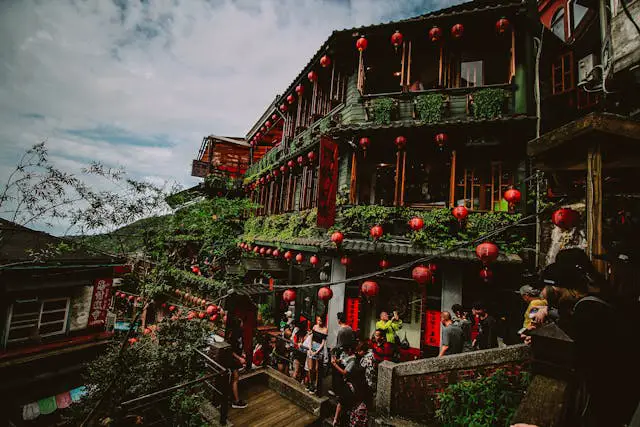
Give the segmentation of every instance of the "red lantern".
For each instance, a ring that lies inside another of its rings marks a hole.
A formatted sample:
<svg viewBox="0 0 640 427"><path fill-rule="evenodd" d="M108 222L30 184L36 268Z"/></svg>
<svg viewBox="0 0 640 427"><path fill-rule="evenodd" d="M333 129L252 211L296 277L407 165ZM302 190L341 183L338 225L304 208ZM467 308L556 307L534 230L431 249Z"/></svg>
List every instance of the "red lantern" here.
<svg viewBox="0 0 640 427"><path fill-rule="evenodd" d="M293 255L291 251L286 251L284 254L284 256L285 260L290 261L293 257Z"/></svg>
<svg viewBox="0 0 640 427"><path fill-rule="evenodd" d="M123 300L124 299L128 296L123 292L121 292L120 296Z"/></svg>
<svg viewBox="0 0 640 427"><path fill-rule="evenodd" d="M424 284L431 281L431 274L432 276L431 270L427 267L423 265L419 265L412 270L412 277L416 282L420 284Z"/></svg>
<svg viewBox="0 0 640 427"><path fill-rule="evenodd" d="M302 253L298 253L295 258L296 262L299 264L303 262L304 260L304 255Z"/></svg>
<svg viewBox="0 0 640 427"><path fill-rule="evenodd" d="M493 272L489 268L485 266L484 268L480 270L480 278L486 283L490 282L492 280L493 276Z"/></svg>
<svg viewBox="0 0 640 427"><path fill-rule="evenodd" d="M397 136L395 140L395 145L396 145L398 150L401 150L405 148L407 140L406 139L404 136Z"/></svg>
<svg viewBox="0 0 640 427"><path fill-rule="evenodd" d="M392 45L396 48L401 45L403 41L403 36L401 32L397 30L393 33L391 37L391 41Z"/></svg>
<svg viewBox="0 0 640 427"><path fill-rule="evenodd" d="M140 303L141 301L142 303L142 298L141 297L137 297L136 300L136 302Z"/></svg>
<svg viewBox="0 0 640 427"><path fill-rule="evenodd" d="M260 129L260 131L264 133L266 129L265 126L262 126Z"/></svg>
<svg viewBox="0 0 640 427"><path fill-rule="evenodd" d="M452 37L455 38L460 38L462 37L464 32L464 28L462 24L456 24L452 27L451 31Z"/></svg>
<svg viewBox="0 0 640 427"><path fill-rule="evenodd" d="M476 247L476 253L478 257L483 263L483 264L487 265L493 262L498 258L499 252L499 248L494 243L488 242L484 242Z"/></svg>
<svg viewBox="0 0 640 427"><path fill-rule="evenodd" d="M316 82L318 77L316 72L314 71L310 71L307 76L310 82Z"/></svg>
<svg viewBox="0 0 640 427"><path fill-rule="evenodd" d="M438 264L431 263L426 267L428 267L432 274L434 274L436 273L438 268L437 265Z"/></svg>
<svg viewBox="0 0 640 427"><path fill-rule="evenodd" d="M253 252L257 254L260 252L260 247L256 246L253 248Z"/></svg>
<svg viewBox="0 0 640 427"><path fill-rule="evenodd" d="M468 216L468 209L464 206L456 206L452 211L454 217L460 221L464 221Z"/></svg>
<svg viewBox="0 0 640 427"><path fill-rule="evenodd" d="M276 121L278 119L278 115L277 114L273 114L271 117L272 120Z"/></svg>
<svg viewBox="0 0 640 427"><path fill-rule="evenodd" d="M350 266L352 261L351 258L345 255L346 256L342 256L340 261L343 266L349 267Z"/></svg>
<svg viewBox="0 0 640 427"><path fill-rule="evenodd" d="M282 104L279 108L282 113L283 111L283 113L287 111L288 109L288 108L286 104Z"/></svg>
<svg viewBox="0 0 640 427"><path fill-rule="evenodd" d="M219 316L218 315L218 314L215 314L211 316L209 320L212 322L218 321L217 320Z"/></svg>
<svg viewBox="0 0 640 427"><path fill-rule="evenodd" d="M363 137L359 140L359 144L362 149L366 151L368 148L370 144L370 139L367 137Z"/></svg>
<svg viewBox="0 0 640 427"><path fill-rule="evenodd" d="M333 243L337 246L338 246L343 242L344 238L343 232L337 231L333 233L332 234L330 238Z"/></svg>
<svg viewBox="0 0 640 427"><path fill-rule="evenodd" d="M307 154L308 161L311 163L313 163L315 160L316 156L315 152L311 151Z"/></svg>
<svg viewBox="0 0 640 427"><path fill-rule="evenodd" d="M206 309L206 313L209 315L212 315L215 311L215 307L213 305L209 305Z"/></svg>
<svg viewBox="0 0 640 427"><path fill-rule="evenodd" d="M265 126L268 128L270 128L272 124L268 119L265 123Z"/></svg>
<svg viewBox="0 0 640 427"><path fill-rule="evenodd" d="M302 156L298 156L297 161L298 165L302 166L304 163L304 157Z"/></svg>
<svg viewBox="0 0 640 427"><path fill-rule="evenodd" d="M333 294L332 290L327 286L323 287L321 287L318 291L318 299L319 299L325 302L329 301L332 298Z"/></svg>
<svg viewBox="0 0 640 427"><path fill-rule="evenodd" d="M129 338L128 341L129 344L131 345L135 344L138 340L135 338Z"/></svg>
<svg viewBox="0 0 640 427"><path fill-rule="evenodd" d="M385 269L390 267L390 262L388 260L384 259L382 259L381 261L380 259L379 265L381 269Z"/></svg>
<svg viewBox="0 0 640 427"><path fill-rule="evenodd" d="M362 52L367 49L368 44L368 40L364 37L360 37L356 42L356 47L358 51Z"/></svg>
<svg viewBox="0 0 640 427"><path fill-rule="evenodd" d="M443 133L437 133L435 137L435 141L436 145L440 148L443 148L444 146L447 142L448 138L447 134Z"/></svg>
<svg viewBox="0 0 640 427"><path fill-rule="evenodd" d="M513 188L509 188L504 194L504 198L509 204L510 205L514 205L520 202L521 200L521 192L518 190Z"/></svg>
<svg viewBox="0 0 640 427"><path fill-rule="evenodd" d="M571 229L575 226L577 221L579 218L579 213L571 208L562 208L555 211L552 216L552 222L557 226L562 229L567 230Z"/></svg>
<svg viewBox="0 0 640 427"><path fill-rule="evenodd" d="M180 294L181 296L182 291L178 289L176 289L175 292L175 294L179 296Z"/></svg>
<svg viewBox="0 0 640 427"><path fill-rule="evenodd" d="M272 250L270 247L268 250L267 248L266 254L267 256L271 256L272 254Z"/></svg>
<svg viewBox="0 0 640 427"><path fill-rule="evenodd" d="M128 298L129 301L132 302L136 299L135 298L133 295L130 295Z"/></svg>
<svg viewBox="0 0 640 427"><path fill-rule="evenodd" d="M287 163L288 168L291 170L295 167L295 162L293 160L289 160Z"/></svg>
<svg viewBox="0 0 640 427"><path fill-rule="evenodd" d="M298 95L298 96L302 96L304 92L304 86L301 84L296 86L295 91Z"/></svg>
<svg viewBox="0 0 640 427"><path fill-rule="evenodd" d="M276 258L278 258L280 255L280 251L278 249L274 249L272 253L272 256Z"/></svg>
<svg viewBox="0 0 640 427"><path fill-rule="evenodd" d="M291 94L287 96L286 100L289 104L293 104L295 101L295 97Z"/></svg>
<svg viewBox="0 0 640 427"><path fill-rule="evenodd" d="M267 248L264 247L260 248L259 252L261 256L264 256L266 253L266 249Z"/></svg>
<svg viewBox="0 0 640 427"><path fill-rule="evenodd" d="M295 301L296 297L296 293L295 290L289 289L285 291L284 292L282 297L285 302L289 303Z"/></svg>
<svg viewBox="0 0 640 427"><path fill-rule="evenodd" d="M319 258L315 255L314 255L310 257L309 261L312 266L317 266L319 262Z"/></svg>
<svg viewBox="0 0 640 427"><path fill-rule="evenodd" d="M361 286L361 293L368 297L375 297L379 292L379 286L376 282L372 281L364 281Z"/></svg>
<svg viewBox="0 0 640 427"><path fill-rule="evenodd" d="M324 68L325 68L331 65L331 60L329 56L325 55L321 57L320 61L320 65Z"/></svg>
<svg viewBox="0 0 640 427"><path fill-rule="evenodd" d="M418 217L413 217L409 222L410 227L413 231L417 231L423 228L424 226L424 221L422 218Z"/></svg>
<svg viewBox="0 0 640 427"><path fill-rule="evenodd" d="M273 177L276 178L280 175L278 174L280 174L278 169L274 169L272 172Z"/></svg>
<svg viewBox="0 0 640 427"><path fill-rule="evenodd" d="M501 17L496 23L496 30L499 35L501 35L505 33L510 30L510 23L505 17Z"/></svg>
<svg viewBox="0 0 640 427"><path fill-rule="evenodd" d="M281 167L280 165L280 171L283 175L287 173L288 169L286 165L282 165Z"/></svg>
<svg viewBox="0 0 640 427"><path fill-rule="evenodd" d="M143 332L144 335L148 335L152 332L150 328L145 328Z"/></svg>
<svg viewBox="0 0 640 427"><path fill-rule="evenodd" d="M169 311L172 312L177 308L173 305L172 305L170 306L169 307Z"/></svg>
<svg viewBox="0 0 640 427"><path fill-rule="evenodd" d="M196 314L192 311L190 311L187 316L188 320L193 320L196 316Z"/></svg>
<svg viewBox="0 0 640 427"><path fill-rule="evenodd" d="M166 303L162 303L161 306L163 308L167 308L167 304Z"/></svg>
<svg viewBox="0 0 640 427"><path fill-rule="evenodd" d="M379 239L383 234L383 230L382 226L378 225L376 225L370 229L370 233L371 237L375 240Z"/></svg>
<svg viewBox="0 0 640 427"><path fill-rule="evenodd" d="M199 312L198 314L198 318L200 319L204 319L205 317L205 313L203 312Z"/></svg>
<svg viewBox="0 0 640 427"><path fill-rule="evenodd" d="M439 27L435 26L429 30L429 38L432 42L436 42L440 40L442 36L442 31Z"/></svg>

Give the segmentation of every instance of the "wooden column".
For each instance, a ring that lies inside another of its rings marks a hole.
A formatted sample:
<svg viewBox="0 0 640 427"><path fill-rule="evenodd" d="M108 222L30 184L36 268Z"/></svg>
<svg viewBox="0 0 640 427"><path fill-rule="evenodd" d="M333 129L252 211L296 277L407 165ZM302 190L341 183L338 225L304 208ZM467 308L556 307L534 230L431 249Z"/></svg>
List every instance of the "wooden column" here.
<svg viewBox="0 0 640 427"><path fill-rule="evenodd" d="M587 157L587 192L586 203L587 225L587 246L588 254L597 270L601 273L605 273L605 263L601 260L594 260L593 256L603 254L602 237L602 158L599 142L595 142L589 147Z"/></svg>
<svg viewBox="0 0 640 427"><path fill-rule="evenodd" d="M394 201L393 205L398 206L400 198L400 180L401 174L400 176L401 155L401 151L399 150L398 149L397 154L396 167L394 184Z"/></svg>
<svg viewBox="0 0 640 427"><path fill-rule="evenodd" d="M451 158L450 181L449 197L449 201L450 207L455 207L455 198L456 176L456 162L457 158L456 151L452 149Z"/></svg>
<svg viewBox="0 0 640 427"><path fill-rule="evenodd" d="M357 157L355 149L352 155L351 168L350 185L350 189L349 200L350 204L355 205L357 202Z"/></svg>
<svg viewBox="0 0 640 427"><path fill-rule="evenodd" d="M405 181L406 163L406 151L402 151L402 169L401 180L400 189L401 187L400 194L400 206L404 206Z"/></svg>

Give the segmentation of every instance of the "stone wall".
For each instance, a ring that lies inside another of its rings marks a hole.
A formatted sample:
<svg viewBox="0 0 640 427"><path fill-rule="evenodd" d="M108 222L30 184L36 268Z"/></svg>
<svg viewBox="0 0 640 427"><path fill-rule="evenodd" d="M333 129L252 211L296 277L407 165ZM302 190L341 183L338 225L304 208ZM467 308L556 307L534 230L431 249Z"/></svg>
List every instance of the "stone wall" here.
<svg viewBox="0 0 640 427"><path fill-rule="evenodd" d="M531 356L529 347L524 345L518 345L497 349L485 350L449 356L442 358L433 358L401 363L384 362L380 365L376 403L378 409L383 415L390 416L396 415L419 420L428 420L433 419L436 408L436 395L449 385L461 381L489 375L500 369L504 370L511 375L516 375L525 370L529 370Z"/></svg>

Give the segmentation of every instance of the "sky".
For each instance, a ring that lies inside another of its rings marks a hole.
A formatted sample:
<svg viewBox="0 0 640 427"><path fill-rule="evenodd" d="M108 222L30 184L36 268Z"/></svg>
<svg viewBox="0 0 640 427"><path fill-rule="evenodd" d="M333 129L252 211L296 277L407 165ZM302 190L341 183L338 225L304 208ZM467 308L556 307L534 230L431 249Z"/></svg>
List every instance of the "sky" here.
<svg viewBox="0 0 640 427"><path fill-rule="evenodd" d="M349 28L413 16L461 2L457 0L153 0L1 0L0 5L0 183L5 183L9 172L25 149L45 139L53 162L61 169L76 173L94 159L112 167L123 166L132 177L158 184L171 181L186 187L196 184L198 179L190 177L190 165L205 135L243 136L276 96L284 90L334 29Z"/></svg>

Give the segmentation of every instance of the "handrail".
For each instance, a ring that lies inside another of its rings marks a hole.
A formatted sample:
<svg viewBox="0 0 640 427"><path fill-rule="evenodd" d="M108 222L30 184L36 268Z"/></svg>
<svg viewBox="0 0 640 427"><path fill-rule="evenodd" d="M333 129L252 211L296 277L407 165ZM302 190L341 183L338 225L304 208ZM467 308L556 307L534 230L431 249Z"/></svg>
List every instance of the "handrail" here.
<svg viewBox="0 0 640 427"><path fill-rule="evenodd" d="M201 355L204 359L210 363L214 364L218 369L224 372L228 372L229 370L219 363L212 359L204 353L197 349L194 349L194 351Z"/></svg>
<svg viewBox="0 0 640 427"><path fill-rule="evenodd" d="M216 373L217 374L210 374L191 381L173 386L145 395L120 403L119 407L124 407L132 405L141 401L163 396L165 394L184 388L189 387L198 383L214 378L220 374Z"/></svg>
<svg viewBox="0 0 640 427"><path fill-rule="evenodd" d="M426 94L440 93L447 94L466 94L478 91L484 89L493 89L498 88L514 90L516 89L516 85L512 83L502 83L498 84L494 84L479 86L452 88L443 88L427 89L418 91L400 92L366 94L361 96L361 99L368 100L383 97L406 98L410 98L421 95Z"/></svg>

